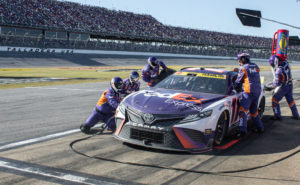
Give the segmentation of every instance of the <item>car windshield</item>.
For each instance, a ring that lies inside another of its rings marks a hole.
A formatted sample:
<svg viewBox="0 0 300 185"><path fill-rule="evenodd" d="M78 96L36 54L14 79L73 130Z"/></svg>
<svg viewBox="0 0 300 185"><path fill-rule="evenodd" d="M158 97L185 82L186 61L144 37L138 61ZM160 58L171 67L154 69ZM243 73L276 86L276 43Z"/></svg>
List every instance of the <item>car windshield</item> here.
<svg viewBox="0 0 300 185"><path fill-rule="evenodd" d="M155 87L159 88L170 89L187 91L198 92L208 93L217 94L221 94L223 95L227 93L227 87L226 78L222 76L225 76L223 75L218 75L223 77L222 78L204 77L198 76L195 74L191 75L173 75L167 78L155 86Z"/></svg>

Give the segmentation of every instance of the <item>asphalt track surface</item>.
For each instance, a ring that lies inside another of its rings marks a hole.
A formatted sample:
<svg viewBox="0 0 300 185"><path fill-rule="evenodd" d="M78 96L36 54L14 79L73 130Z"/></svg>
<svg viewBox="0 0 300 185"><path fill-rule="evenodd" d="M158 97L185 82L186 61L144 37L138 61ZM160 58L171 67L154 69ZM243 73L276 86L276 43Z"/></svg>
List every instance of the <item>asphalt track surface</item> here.
<svg viewBox="0 0 300 185"><path fill-rule="evenodd" d="M31 67L54 67L61 66L59 67L93 66L122 66L125 64L131 66L144 65L147 60L148 56L109 55L83 54L62 54L32 53L6 52L0 52L0 67L3 68L18 67L22 68ZM186 58L167 57L163 56L161 57L157 57L162 60L166 63L173 66L179 65L183 66L194 65L216 65L220 66L227 65L237 65L237 60L224 60L208 59ZM261 62L257 61L256 63L259 65L266 65L266 62ZM299 61L294 65L300 65Z"/></svg>
<svg viewBox="0 0 300 185"><path fill-rule="evenodd" d="M58 86L32 87L0 90L0 184L300 184L300 153L296 152L300 149L300 122L290 119L290 111L287 104L282 100L283 121L271 121L267 119L272 115L270 99L270 93L267 93L267 101L265 114L263 121L266 127L266 131L263 135L251 134L244 140L226 150L216 150L203 154L192 154L168 152L147 149L124 144L112 138L110 134L97 135L72 145L76 150L90 157L83 156L73 152L69 146L71 142L88 136L79 132L78 126L88 117L100 95L109 86L108 82ZM190 59L164 59L167 65L185 64L190 65L219 65L220 61L205 61ZM119 64L121 57L109 58L104 57L100 59L105 65ZM300 98L300 82L295 82L295 99L299 110ZM14 60L13 65L20 64L24 67L36 67L36 62L27 63L22 60L18 61ZM146 60L139 58L133 58L129 65L143 65L135 63ZM268 82L272 77L270 71L262 74ZM237 172L242 169L253 168L263 165L268 166L242 172ZM221 171L238 171L234 173L202 173L205 172L219 172ZM294 78L300 79L299 71L294 71ZM43 65L52 66L52 58L48 64L46 59ZM286 159L273 164L272 162L282 158ZM128 163L137 163L145 166L132 165ZM70 66L70 62L65 62L66 66ZM13 66L5 64L7 68Z"/></svg>

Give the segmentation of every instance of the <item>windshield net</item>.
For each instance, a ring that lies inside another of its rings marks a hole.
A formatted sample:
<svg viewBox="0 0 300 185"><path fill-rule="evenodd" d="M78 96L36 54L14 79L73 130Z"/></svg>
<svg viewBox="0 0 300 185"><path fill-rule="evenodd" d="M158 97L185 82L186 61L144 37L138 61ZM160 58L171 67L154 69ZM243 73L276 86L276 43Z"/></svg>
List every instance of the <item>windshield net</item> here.
<svg viewBox="0 0 300 185"><path fill-rule="evenodd" d="M208 93L219 94L226 94L227 90L227 88L226 79L216 78L202 77L196 76L190 75L192 76L186 75L172 75L158 84L157 85L156 87L160 88L169 89L198 92Z"/></svg>

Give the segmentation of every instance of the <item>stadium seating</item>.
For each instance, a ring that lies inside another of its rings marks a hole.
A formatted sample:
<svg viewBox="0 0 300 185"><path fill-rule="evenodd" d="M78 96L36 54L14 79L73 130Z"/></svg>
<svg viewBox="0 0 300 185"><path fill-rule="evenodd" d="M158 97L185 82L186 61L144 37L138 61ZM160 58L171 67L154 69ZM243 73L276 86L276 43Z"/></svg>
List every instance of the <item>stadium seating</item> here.
<svg viewBox="0 0 300 185"><path fill-rule="evenodd" d="M102 32L139 36L152 37L166 39L173 39L182 41L186 41L203 44L243 46L261 48L271 47L272 42L271 38L267 38L239 35L201 30L169 26L164 25L151 16L149 15L135 14L130 12L111 10L105 8L83 5L77 3L57 1L55 0L28 0L24 1L18 0L0 0L0 9L1 15L0 23L8 25L20 25L44 28L59 28L63 30L89 32L95 33Z"/></svg>
<svg viewBox="0 0 300 185"><path fill-rule="evenodd" d="M47 38L38 36L37 38L29 37L30 33L26 33L28 37L18 37L10 33L0 35L1 44L12 46L49 47L55 48L59 47L66 48L91 49L98 49L117 50L161 52L195 54L224 56L235 56L238 50L244 50L259 58L269 58L272 39L268 38L233 34L202 30L170 26L162 24L150 15L139 14L135 14L131 12L111 10L105 8L85 5L65 1L49 0L0 0L0 25L4 26L32 28L49 31L54 30L58 30L71 33L76 33L116 35L121 37L125 35L131 38L139 37L148 38L155 38L162 42L165 40L188 43L191 46L181 45L167 45L159 44L155 46L145 42L144 44L131 42L122 43L110 42L105 42L94 40L72 40ZM299 47L292 48L299 51ZM294 56L299 58L299 53Z"/></svg>

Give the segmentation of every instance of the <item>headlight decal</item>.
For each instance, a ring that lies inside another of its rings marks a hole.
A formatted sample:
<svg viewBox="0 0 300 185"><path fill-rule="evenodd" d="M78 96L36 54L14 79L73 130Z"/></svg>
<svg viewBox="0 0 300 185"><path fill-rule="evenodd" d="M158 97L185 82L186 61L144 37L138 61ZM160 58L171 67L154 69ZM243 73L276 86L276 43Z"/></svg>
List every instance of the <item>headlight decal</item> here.
<svg viewBox="0 0 300 185"><path fill-rule="evenodd" d="M182 120L181 121L180 123L190 122L199 120L204 118L209 117L212 115L213 111L212 109L205 111L195 114L191 114L186 117Z"/></svg>
<svg viewBox="0 0 300 185"><path fill-rule="evenodd" d="M125 107L124 103L122 103L119 105L119 109L121 113L125 115L126 105Z"/></svg>

